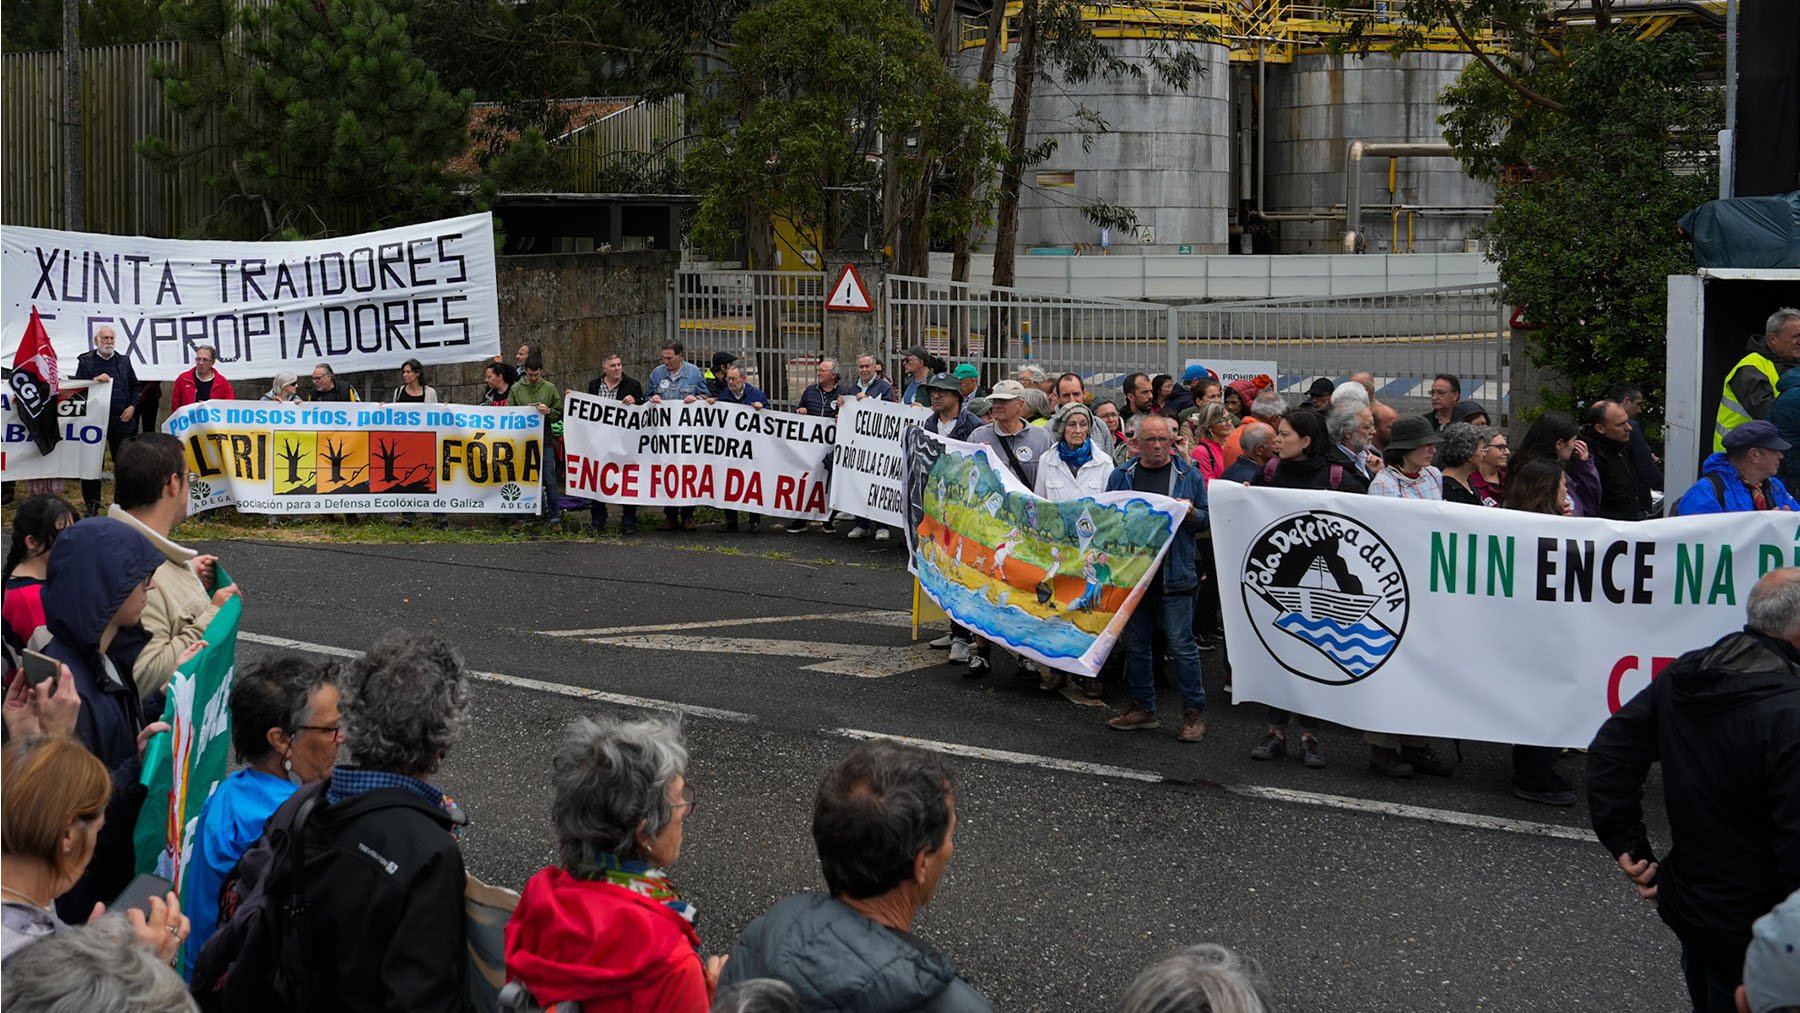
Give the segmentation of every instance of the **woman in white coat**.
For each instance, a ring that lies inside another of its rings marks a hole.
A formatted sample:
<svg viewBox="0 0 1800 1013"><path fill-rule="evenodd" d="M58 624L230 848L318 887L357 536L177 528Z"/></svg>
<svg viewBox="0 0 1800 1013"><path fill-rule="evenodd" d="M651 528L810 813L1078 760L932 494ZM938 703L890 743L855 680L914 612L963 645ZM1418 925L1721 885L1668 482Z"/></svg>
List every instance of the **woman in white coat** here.
<svg viewBox="0 0 1800 1013"><path fill-rule="evenodd" d="M1093 429L1093 418L1088 406L1071 402L1059 409L1050 420L1049 427L1056 438L1055 451L1040 458L1034 493L1043 499L1058 502L1103 494L1114 468L1111 455L1100 451L1090 437ZM1042 673L1041 686L1052 691L1062 688L1068 678L1063 672ZM1090 696L1098 694L1098 680L1079 679ZM1070 565L1080 569L1079 553L1070 556ZM1060 558L1056 569L1062 568Z"/></svg>

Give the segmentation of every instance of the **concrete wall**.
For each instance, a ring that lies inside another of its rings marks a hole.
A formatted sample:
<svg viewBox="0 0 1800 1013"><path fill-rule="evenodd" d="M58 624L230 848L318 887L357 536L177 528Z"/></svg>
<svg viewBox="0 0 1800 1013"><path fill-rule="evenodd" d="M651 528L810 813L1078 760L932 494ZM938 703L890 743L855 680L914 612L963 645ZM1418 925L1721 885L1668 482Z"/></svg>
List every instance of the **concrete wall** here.
<svg viewBox="0 0 1800 1013"><path fill-rule="evenodd" d="M1425 52L1396 58L1380 53L1361 58L1348 55L1300 55L1291 66L1268 68L1267 210L1271 212L1329 208L1345 204L1343 173L1350 141L1438 143L1445 139L1436 118L1445 110L1439 96L1472 58L1465 54ZM1393 241L1390 214L1369 209L1394 203L1430 207L1489 205L1493 199L1492 187L1466 177L1454 158L1404 158L1397 163L1397 190L1391 197L1387 188L1387 158L1366 159L1359 178L1368 253L1379 252L1381 240ZM1481 218L1424 212L1414 218L1412 251L1419 253L1459 252ZM1279 222L1279 253L1336 253L1344 222L1326 222ZM1406 243L1406 219L1399 222L1400 244Z"/></svg>
<svg viewBox="0 0 1800 1013"><path fill-rule="evenodd" d="M1196 253L1224 253L1227 249L1228 212L1231 205L1229 158L1228 50L1222 46L1200 46L1208 72L1183 93L1161 83L1143 60L1148 43L1141 40L1108 41L1123 57L1144 66L1145 76L1091 81L1074 90L1041 81L1036 86L1028 148L1053 138L1058 144L1048 159L1029 169L1021 204L1021 246L1100 245L1100 232L1076 206L1097 197L1136 210L1140 229L1151 229L1155 245L1173 251L1176 244L1190 244ZM993 100L1002 112L1010 108L1015 48L1001 56ZM1083 151L1081 107L1094 112L1108 124L1107 132L1094 134L1088 151ZM1074 187L1066 189L1032 187L1039 173L1073 172ZM1109 239L1115 246L1139 246L1140 236L1113 234Z"/></svg>
<svg viewBox="0 0 1800 1013"><path fill-rule="evenodd" d="M542 345L547 375L561 387L581 389L598 373L601 356L615 351L623 357L626 372L642 381L659 361L660 345L671 333L667 306L680 253L672 251L507 256L499 258L498 297L502 354L509 363L519 343L532 342ZM425 367L426 381L447 402L472 403L479 394L485 362ZM375 400L386 399L400 382L397 371L348 375L359 396L371 392Z"/></svg>
<svg viewBox="0 0 1800 1013"><path fill-rule="evenodd" d="M1035 291L1179 305L1210 300L1334 296L1497 282L1497 267L1479 254L1436 254L1390 255L1365 254L1320 256L1022 256L1017 259L1016 287ZM992 278L992 256L979 254L971 264L971 280L982 284ZM932 277L947 280L951 267L950 254L933 254Z"/></svg>

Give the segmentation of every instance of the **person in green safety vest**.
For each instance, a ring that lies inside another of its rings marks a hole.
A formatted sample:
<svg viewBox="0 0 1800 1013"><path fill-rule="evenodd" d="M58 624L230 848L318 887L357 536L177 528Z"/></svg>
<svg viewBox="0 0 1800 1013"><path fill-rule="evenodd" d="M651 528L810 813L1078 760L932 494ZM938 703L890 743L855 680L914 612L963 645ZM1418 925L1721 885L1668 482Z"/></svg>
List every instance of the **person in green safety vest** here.
<svg viewBox="0 0 1800 1013"><path fill-rule="evenodd" d="M1800 344L1800 309L1780 308L1768 318L1764 335L1749 340L1745 354L1728 372L1723 386L1716 417L1713 451L1723 452L1725 434L1745 422L1767 418L1769 409L1777 395L1778 379L1781 373L1796 365L1796 346Z"/></svg>

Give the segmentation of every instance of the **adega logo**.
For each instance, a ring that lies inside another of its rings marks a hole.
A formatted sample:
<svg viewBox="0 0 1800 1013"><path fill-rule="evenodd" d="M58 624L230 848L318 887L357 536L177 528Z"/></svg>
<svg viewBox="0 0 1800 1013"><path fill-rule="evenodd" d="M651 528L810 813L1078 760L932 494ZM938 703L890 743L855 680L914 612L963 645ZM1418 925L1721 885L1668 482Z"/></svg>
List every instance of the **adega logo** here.
<svg viewBox="0 0 1800 1013"><path fill-rule="evenodd" d="M1285 516L1266 527L1252 540L1244 565L1243 595L1251 624L1270 653L1288 670L1312 681L1341 685L1354 684L1376 672L1394 652L1404 634L1410 605L1406 579L1392 548L1371 529L1351 517L1323 510Z"/></svg>

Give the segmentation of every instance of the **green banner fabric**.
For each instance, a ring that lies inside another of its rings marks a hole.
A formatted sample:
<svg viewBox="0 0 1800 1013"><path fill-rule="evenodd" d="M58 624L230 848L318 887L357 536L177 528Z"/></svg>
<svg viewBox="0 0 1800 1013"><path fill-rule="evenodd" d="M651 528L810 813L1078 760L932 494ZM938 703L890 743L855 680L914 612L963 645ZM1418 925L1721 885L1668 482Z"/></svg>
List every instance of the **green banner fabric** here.
<svg viewBox="0 0 1800 1013"><path fill-rule="evenodd" d="M207 646L178 670L166 690L167 699L162 719L172 728L149 741L143 757L141 783L149 789L134 835L138 872L153 873L174 882L185 907L188 903L182 891L200 812L208 797L230 770L230 699L242 606L240 597L232 596L226 600L204 634ZM216 563L217 586L229 586L231 579Z"/></svg>

